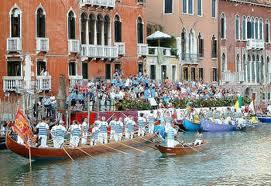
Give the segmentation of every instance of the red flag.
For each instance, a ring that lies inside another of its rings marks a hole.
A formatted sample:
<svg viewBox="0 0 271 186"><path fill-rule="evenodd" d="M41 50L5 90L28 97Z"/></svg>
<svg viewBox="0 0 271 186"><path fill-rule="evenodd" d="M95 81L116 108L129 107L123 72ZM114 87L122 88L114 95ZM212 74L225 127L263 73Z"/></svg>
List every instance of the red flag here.
<svg viewBox="0 0 271 186"><path fill-rule="evenodd" d="M19 108L18 110L15 117L15 123L12 127L13 131L18 134L18 136L22 138L23 139L25 144L28 146L28 139L33 139L34 136L29 124L27 120Z"/></svg>

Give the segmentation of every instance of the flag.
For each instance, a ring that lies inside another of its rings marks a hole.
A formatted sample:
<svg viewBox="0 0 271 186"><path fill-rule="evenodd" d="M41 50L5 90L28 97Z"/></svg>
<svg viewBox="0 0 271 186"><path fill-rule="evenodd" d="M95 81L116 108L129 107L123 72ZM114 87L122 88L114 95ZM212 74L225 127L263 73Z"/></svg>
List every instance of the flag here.
<svg viewBox="0 0 271 186"><path fill-rule="evenodd" d="M237 112L240 107L238 100L235 102L235 103L234 107Z"/></svg>
<svg viewBox="0 0 271 186"><path fill-rule="evenodd" d="M13 131L18 134L19 137L23 139L25 144L28 146L28 139L33 139L34 136L27 119L25 117L20 109L18 109L15 118L15 123L12 127Z"/></svg>

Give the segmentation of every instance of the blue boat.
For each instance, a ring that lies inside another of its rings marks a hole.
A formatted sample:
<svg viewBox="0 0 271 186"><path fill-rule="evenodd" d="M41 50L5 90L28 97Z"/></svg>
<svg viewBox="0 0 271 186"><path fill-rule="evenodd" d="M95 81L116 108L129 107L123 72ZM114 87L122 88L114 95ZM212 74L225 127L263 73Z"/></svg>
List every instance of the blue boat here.
<svg viewBox="0 0 271 186"><path fill-rule="evenodd" d="M183 125L186 131L194 132L199 131L201 130L201 126L199 122L199 124L195 123L192 122L186 119L183 120Z"/></svg>
<svg viewBox="0 0 271 186"><path fill-rule="evenodd" d="M259 116L257 117L260 122L265 123L271 123L271 116Z"/></svg>
<svg viewBox="0 0 271 186"><path fill-rule="evenodd" d="M211 121L206 119L202 119L201 121L201 125L202 131L207 132L227 132L236 130L236 125L228 124L223 123L221 124L214 122Z"/></svg>

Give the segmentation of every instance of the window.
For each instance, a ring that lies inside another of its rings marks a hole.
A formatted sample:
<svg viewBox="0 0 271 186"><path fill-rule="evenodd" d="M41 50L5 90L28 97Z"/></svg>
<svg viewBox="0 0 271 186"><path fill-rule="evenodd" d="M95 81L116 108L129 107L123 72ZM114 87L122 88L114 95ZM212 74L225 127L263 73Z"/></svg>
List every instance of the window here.
<svg viewBox="0 0 271 186"><path fill-rule="evenodd" d="M117 14L115 17L114 27L115 35L115 42L122 42L122 30L121 26L122 26L120 19L120 18Z"/></svg>
<svg viewBox="0 0 271 186"><path fill-rule="evenodd" d="M235 20L235 34L236 40L240 40L240 19L238 15L236 15Z"/></svg>
<svg viewBox="0 0 271 186"><path fill-rule="evenodd" d="M224 13L222 13L220 19L220 31L221 39L225 39L226 37L226 18Z"/></svg>
<svg viewBox="0 0 271 186"><path fill-rule="evenodd" d="M21 37L21 30L20 26L21 20L21 14L19 9L18 8L14 8L11 13L11 37Z"/></svg>
<svg viewBox="0 0 271 186"><path fill-rule="evenodd" d="M218 81L218 73L217 68L213 68L213 81Z"/></svg>
<svg viewBox="0 0 271 186"><path fill-rule="evenodd" d="M260 35L259 39L262 40L263 40L263 34L264 36L263 31L263 21L264 20L260 19L259 26L259 37Z"/></svg>
<svg viewBox="0 0 271 186"><path fill-rule="evenodd" d="M184 28L181 35L181 48L182 60L186 59L185 58L186 52L186 41L187 43L186 38L186 32Z"/></svg>
<svg viewBox="0 0 271 186"><path fill-rule="evenodd" d="M96 18L94 14L90 14L89 17L88 24L89 40L89 44L93 44L92 45L96 42L94 41L95 39L95 30Z"/></svg>
<svg viewBox="0 0 271 186"><path fill-rule="evenodd" d="M226 57L224 52L221 57L221 71L224 72L225 72L227 68L226 63Z"/></svg>
<svg viewBox="0 0 271 186"><path fill-rule="evenodd" d="M212 0L212 17L214 17L215 19L216 15L216 11L217 7L216 9L217 4L216 6L216 0Z"/></svg>
<svg viewBox="0 0 271 186"><path fill-rule="evenodd" d="M88 63L83 62L82 65L82 73L83 79L88 79Z"/></svg>
<svg viewBox="0 0 271 186"><path fill-rule="evenodd" d="M39 37L44 38L45 36L45 16L44 12L42 8L39 8L37 11L37 37Z"/></svg>
<svg viewBox="0 0 271 186"><path fill-rule="evenodd" d="M138 63L138 74L143 74L143 63Z"/></svg>
<svg viewBox="0 0 271 186"><path fill-rule="evenodd" d="M103 25L102 27L103 23L103 19L102 15L98 15L96 25L96 31L97 41L97 45L102 45L102 29Z"/></svg>
<svg viewBox="0 0 271 186"><path fill-rule="evenodd" d="M23 75L21 73L21 62L19 61L8 61L7 64L7 75L10 76L19 76Z"/></svg>
<svg viewBox="0 0 271 186"><path fill-rule="evenodd" d="M251 38L254 39L255 37L255 27L254 20L252 17L251 22Z"/></svg>
<svg viewBox="0 0 271 186"><path fill-rule="evenodd" d="M183 0L183 5L182 3L183 7L183 13L186 13L184 14L188 13L187 8L187 6L188 0Z"/></svg>
<svg viewBox="0 0 271 186"><path fill-rule="evenodd" d="M144 38L143 40L144 36L144 27L143 22L141 17L138 17L137 22L137 42L140 43L144 43Z"/></svg>
<svg viewBox="0 0 271 186"><path fill-rule="evenodd" d="M45 61L37 61L37 75L40 76L44 76L48 74L45 72L47 72L46 63Z"/></svg>
<svg viewBox="0 0 271 186"><path fill-rule="evenodd" d="M251 32L252 28L251 21L250 22L249 18L247 18L247 28L246 26L247 32L247 36L246 34L247 38L247 39L251 39L252 37L252 33Z"/></svg>
<svg viewBox="0 0 271 186"><path fill-rule="evenodd" d="M217 58L217 41L214 35L212 37L212 42L211 40L212 46L211 44L212 48L212 58Z"/></svg>
<svg viewBox="0 0 271 186"><path fill-rule="evenodd" d="M194 81L196 80L195 68L193 67L191 67L191 80Z"/></svg>
<svg viewBox="0 0 271 186"><path fill-rule="evenodd" d="M172 81L174 81L175 83L176 79L176 66L174 64L172 67Z"/></svg>
<svg viewBox="0 0 271 186"><path fill-rule="evenodd" d="M188 12L189 14L193 14L194 10L193 12L193 7L194 3L192 2L195 0L188 0Z"/></svg>
<svg viewBox="0 0 271 186"><path fill-rule="evenodd" d="M104 23L104 45L108 45L109 44L109 40L110 26L110 20L109 16L105 16Z"/></svg>
<svg viewBox="0 0 271 186"><path fill-rule="evenodd" d="M111 64L109 63L110 64L105 64L105 79L111 79Z"/></svg>
<svg viewBox="0 0 271 186"><path fill-rule="evenodd" d="M73 12L74 11L70 11L68 14L68 39L75 39L75 16Z"/></svg>
<svg viewBox="0 0 271 186"><path fill-rule="evenodd" d="M186 81L188 81L188 67L184 67L183 70L183 79Z"/></svg>
<svg viewBox="0 0 271 186"><path fill-rule="evenodd" d="M265 29L266 30L265 33L265 42L270 42L270 21L268 20L266 20Z"/></svg>
<svg viewBox="0 0 271 186"><path fill-rule="evenodd" d="M172 11L173 9L173 0L164 0L164 13L166 14L174 12Z"/></svg>
<svg viewBox="0 0 271 186"><path fill-rule="evenodd" d="M259 29L259 23L257 17L255 20L255 39L258 39L259 37L259 31L258 33Z"/></svg>
<svg viewBox="0 0 271 186"><path fill-rule="evenodd" d="M191 56L191 54L193 55L197 52L194 51L195 47L194 33L191 29L189 35L189 53Z"/></svg>
<svg viewBox="0 0 271 186"><path fill-rule="evenodd" d="M85 13L84 12L81 16L81 42L82 44L86 44L86 27L87 23L86 25L87 21L87 17Z"/></svg>
<svg viewBox="0 0 271 186"><path fill-rule="evenodd" d="M76 76L76 63L74 62L69 62L69 76Z"/></svg>
<svg viewBox="0 0 271 186"><path fill-rule="evenodd" d="M242 70L241 67L240 58L239 54L237 54L236 59L236 72L240 72Z"/></svg>
<svg viewBox="0 0 271 186"><path fill-rule="evenodd" d="M246 40L246 36L247 38L246 33L247 35L246 26L247 26L246 22L246 18L247 17L243 16L242 23L242 39L245 40Z"/></svg>
<svg viewBox="0 0 271 186"><path fill-rule="evenodd" d="M202 0L197 0L197 14L198 16L202 16Z"/></svg>
<svg viewBox="0 0 271 186"><path fill-rule="evenodd" d="M161 80L165 80L167 77L167 66L165 65L161 65Z"/></svg>
<svg viewBox="0 0 271 186"><path fill-rule="evenodd" d="M156 66L154 65L150 65L150 79L155 80L156 78Z"/></svg>
<svg viewBox="0 0 271 186"><path fill-rule="evenodd" d="M203 68L199 68L199 80L202 81L203 81L204 77L204 69Z"/></svg>
<svg viewBox="0 0 271 186"><path fill-rule="evenodd" d="M198 39L198 51L199 57L203 57L204 55L204 41L200 33L199 32Z"/></svg>

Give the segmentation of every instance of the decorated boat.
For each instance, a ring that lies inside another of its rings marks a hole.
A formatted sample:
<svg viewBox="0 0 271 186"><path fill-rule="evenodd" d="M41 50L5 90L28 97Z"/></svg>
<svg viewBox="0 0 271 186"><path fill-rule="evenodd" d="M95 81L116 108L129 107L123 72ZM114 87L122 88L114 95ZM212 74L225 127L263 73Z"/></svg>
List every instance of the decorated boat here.
<svg viewBox="0 0 271 186"><path fill-rule="evenodd" d="M225 132L232 131L236 130L236 127L235 123L229 124L223 123L223 122L220 124L207 119L202 119L201 121L201 125L202 131L207 132Z"/></svg>
<svg viewBox="0 0 271 186"><path fill-rule="evenodd" d="M206 143L204 142L203 144L194 146L194 144L192 143L190 144L178 145L174 147L168 147L160 145L156 145L156 147L163 155L170 156L180 156L190 154L197 152L200 152L203 148L203 147Z"/></svg>
<svg viewBox="0 0 271 186"><path fill-rule="evenodd" d="M200 131L201 129L200 123L194 123L186 119L184 119L183 122L183 126L187 132L188 131L193 132Z"/></svg>
<svg viewBox="0 0 271 186"><path fill-rule="evenodd" d="M55 160L62 159L73 159L86 156L92 157L98 155L111 152L118 152L127 154L122 150L129 149L134 149L141 150L134 147L138 146L142 146L148 142L156 136L155 134L149 134L143 137L137 137L133 139L119 142L111 142L107 144L100 144L93 146L86 145L78 147L73 148L68 146L64 146L64 147L60 149L51 147L46 148L30 147L30 150L27 146L18 143L12 138L10 134L6 134L6 144L8 149L17 154L23 157L28 158L31 153L31 160L44 160L51 159Z"/></svg>
<svg viewBox="0 0 271 186"><path fill-rule="evenodd" d="M271 123L271 116L259 116L257 117L260 122L268 124Z"/></svg>

